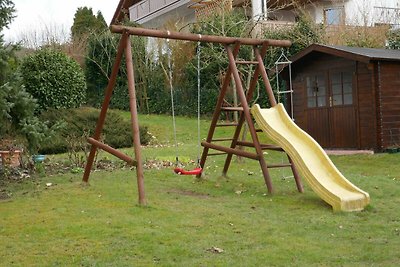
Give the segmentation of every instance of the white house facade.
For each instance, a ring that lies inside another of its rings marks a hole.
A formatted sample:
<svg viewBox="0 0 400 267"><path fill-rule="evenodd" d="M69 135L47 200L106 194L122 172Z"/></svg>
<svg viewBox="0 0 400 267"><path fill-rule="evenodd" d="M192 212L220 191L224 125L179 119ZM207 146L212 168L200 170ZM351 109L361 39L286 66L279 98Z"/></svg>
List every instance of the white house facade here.
<svg viewBox="0 0 400 267"><path fill-rule="evenodd" d="M257 20L287 22L295 22L300 13L300 8L309 13L316 23L328 25L374 26L379 25L391 25L398 28L400 24L400 0L330 0L308 1L301 0L297 1L287 0L231 0L229 4L233 7L241 6L246 7L250 16ZM228 0L135 0L125 1L121 0L119 7L128 15L130 20L139 23L145 27L158 28L169 21L178 21L184 24L196 21L196 10L207 7L207 5L219 3Z"/></svg>
<svg viewBox="0 0 400 267"><path fill-rule="evenodd" d="M393 25L398 28L400 16L400 0L350 0L346 1L319 1L314 5L315 23L323 23L329 25L335 25L342 24L354 26L375 26L385 24Z"/></svg>

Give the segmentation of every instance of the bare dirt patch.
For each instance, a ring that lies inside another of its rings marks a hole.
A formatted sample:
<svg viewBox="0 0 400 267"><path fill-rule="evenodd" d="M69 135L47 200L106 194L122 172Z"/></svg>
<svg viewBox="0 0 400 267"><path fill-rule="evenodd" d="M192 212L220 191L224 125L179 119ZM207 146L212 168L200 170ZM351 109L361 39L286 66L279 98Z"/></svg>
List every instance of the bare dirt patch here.
<svg viewBox="0 0 400 267"><path fill-rule="evenodd" d="M0 190L0 201L2 201L10 199L11 197L7 192L2 190L1 192Z"/></svg>
<svg viewBox="0 0 400 267"><path fill-rule="evenodd" d="M210 198L210 195L208 194L201 193L190 190L174 189L172 189L167 191L168 194L177 194L182 195L195 197L199 198L204 199Z"/></svg>

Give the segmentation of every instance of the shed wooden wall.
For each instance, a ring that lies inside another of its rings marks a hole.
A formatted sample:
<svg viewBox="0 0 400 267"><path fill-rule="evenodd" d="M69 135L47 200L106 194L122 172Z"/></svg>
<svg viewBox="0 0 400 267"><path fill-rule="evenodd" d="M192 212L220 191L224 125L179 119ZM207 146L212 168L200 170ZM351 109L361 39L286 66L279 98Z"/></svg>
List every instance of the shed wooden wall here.
<svg viewBox="0 0 400 267"><path fill-rule="evenodd" d="M358 98L358 105L359 127L360 149L377 149L377 133L376 116L375 95L376 93L374 89L375 85L377 85L374 75L374 65L365 63L357 62L357 69L356 74Z"/></svg>
<svg viewBox="0 0 400 267"><path fill-rule="evenodd" d="M323 73L328 77L327 73L333 69L352 69L356 72L356 61L316 52L305 58L293 66L294 71L293 72L293 102L294 116L296 124L316 139L321 145L329 143L330 136L326 135L330 130L329 126L330 122L321 120L321 118L329 116L321 116L321 112L329 112L329 107L317 109L307 109L307 94L306 90L305 77L310 74ZM335 129L335 134L338 134L346 138L347 134L346 130L351 127L344 129ZM354 97L354 105L357 106L356 95ZM355 146L359 147L359 140ZM342 143L348 143L344 139ZM340 146L340 144L332 146L335 147ZM326 85L328 88L328 79ZM358 92L355 89L355 94Z"/></svg>
<svg viewBox="0 0 400 267"><path fill-rule="evenodd" d="M354 67L355 73L353 80L355 88L354 103L356 110L356 114L358 138L357 148L362 149L372 149L376 151L381 151L391 146L395 146L400 147L400 62L396 61L386 61L366 63L326 54L319 52L313 52L297 62L292 66L293 78L293 106L295 122L303 129L309 132L315 139L319 139L322 143L326 141L327 136L316 136L313 129L317 129L315 132L320 133L325 126L325 122L319 120L318 112L326 112L326 110L320 109L306 112L307 99L306 94L305 76L311 73L319 73L337 68L341 68L346 69Z"/></svg>
<svg viewBox="0 0 400 267"><path fill-rule="evenodd" d="M392 146L400 146L400 62L380 62L378 72L380 69L380 97L379 101L381 108L380 110L382 130L381 128L382 142L382 149Z"/></svg>
<svg viewBox="0 0 400 267"><path fill-rule="evenodd" d="M327 73L335 69L341 68L346 69L353 68L355 72L353 80L354 93L353 100L356 116L356 135L358 135L357 144L357 148L362 149L372 149L376 151L380 151L392 146L400 147L400 61L372 61L369 63L350 59L348 59L315 51L295 62L292 67L293 83L293 107L295 122L322 144L330 137L321 135L325 126L320 120L323 117L320 114L327 111L323 109L307 110L307 103L305 77L310 74L314 74L323 72ZM332 147L338 147L342 144L336 144Z"/></svg>

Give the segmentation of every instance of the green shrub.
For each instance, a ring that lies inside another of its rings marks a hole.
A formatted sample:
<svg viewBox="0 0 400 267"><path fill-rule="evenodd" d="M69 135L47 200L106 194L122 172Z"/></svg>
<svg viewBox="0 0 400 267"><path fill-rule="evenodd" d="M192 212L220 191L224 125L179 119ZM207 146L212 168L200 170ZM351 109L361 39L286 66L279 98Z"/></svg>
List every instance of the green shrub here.
<svg viewBox="0 0 400 267"><path fill-rule="evenodd" d="M79 65L72 59L61 52L50 49L42 49L24 59L21 66L21 72L23 77L23 81L26 89L38 102L39 108L42 111L52 108L56 109L69 108L74 108L78 107L84 102L86 94L86 85L83 72Z"/></svg>
<svg viewBox="0 0 400 267"><path fill-rule="evenodd" d="M21 79L17 72L10 76L10 81L0 86L0 149L6 149L3 145L11 145L20 148L27 147L30 153L38 152L35 150L44 142L50 138L54 130L58 128L58 124L52 125L55 127L48 127L47 123L39 120L34 113L37 107L36 101L30 94L25 91L24 86L21 85Z"/></svg>
<svg viewBox="0 0 400 267"><path fill-rule="evenodd" d="M389 32L388 37L388 41L387 48L392 49L400 49L400 29L396 29L398 30L393 30Z"/></svg>
<svg viewBox="0 0 400 267"><path fill-rule="evenodd" d="M106 32L105 33L91 36L89 40L87 49L85 74L87 82L87 86L88 104L95 107L100 107L104 98L105 89L107 86L117 52L117 49L120 36ZM113 97L111 98L110 107L123 110L129 110L129 98L126 73L126 64L124 58L121 62L120 70L113 90Z"/></svg>
<svg viewBox="0 0 400 267"><path fill-rule="evenodd" d="M90 38L87 47L87 52L85 60L85 72L87 83L88 104L94 107L100 107L104 98L104 93L110 77L117 52L118 44L121 37L119 34L113 34L109 32L105 32L101 34L93 34ZM136 37L131 39L132 50L135 75L138 110L142 112L146 110L147 92L147 80L151 81L155 73L150 73L149 67L151 60L146 55L146 43L145 38ZM110 108L125 110L129 110L129 99L126 70L126 63L124 58L121 63L110 104Z"/></svg>
<svg viewBox="0 0 400 267"><path fill-rule="evenodd" d="M99 110L92 108L80 108L76 109L54 110L49 110L41 114L41 119L44 121L49 121L50 126L62 121L67 125L59 131L52 141L42 147L40 151L41 153L48 154L63 153L68 151L68 141L72 138L85 138L93 135L99 115ZM126 120L115 111L109 110L107 114L106 121L102 132L104 141L107 144L115 148L130 147L133 145L132 136L132 130L130 121ZM142 145L147 145L150 141L151 136L147 133L147 127L140 127L140 137Z"/></svg>
<svg viewBox="0 0 400 267"><path fill-rule="evenodd" d="M201 114L213 114L215 106L221 86L221 79L228 67L228 60L226 51L223 45L208 43L201 43L201 72L200 76L201 82ZM210 35L215 35L239 37L250 37L249 32L249 22L244 9L236 9L231 12L223 13L207 17L192 27L191 32ZM195 115L197 111L197 59L194 50L194 56L191 60L191 64L186 65L185 73L187 78L185 87L188 100L182 102L188 104L187 113L183 115ZM242 46L238 54L238 58L250 60L251 46ZM233 91L229 89L224 99L230 100L233 96ZM248 75L244 71L243 76ZM183 112L177 112L179 115ZM182 99L186 99L183 95ZM179 99L179 96L175 98Z"/></svg>

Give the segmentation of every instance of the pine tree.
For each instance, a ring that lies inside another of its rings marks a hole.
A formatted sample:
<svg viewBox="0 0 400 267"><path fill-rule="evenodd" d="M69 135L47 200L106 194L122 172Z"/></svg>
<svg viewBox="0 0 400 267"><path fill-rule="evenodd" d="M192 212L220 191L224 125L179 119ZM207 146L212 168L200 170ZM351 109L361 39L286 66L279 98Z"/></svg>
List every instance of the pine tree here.
<svg viewBox="0 0 400 267"><path fill-rule="evenodd" d="M85 7L81 7L77 9L77 10L74 16L74 20L73 24L71 28L72 37L73 39L78 38L92 34L99 33L103 31L108 27L101 12L99 11L96 16L93 12L92 8Z"/></svg>
<svg viewBox="0 0 400 267"><path fill-rule="evenodd" d="M0 0L0 32L2 32L4 28L8 28L8 26L11 22L14 17L15 10L15 6L13 2L10 0ZM0 36L0 85L4 84L8 71L7 72L8 62L11 56L12 52L13 49L7 49L8 46L4 43L3 35L1 33Z"/></svg>

